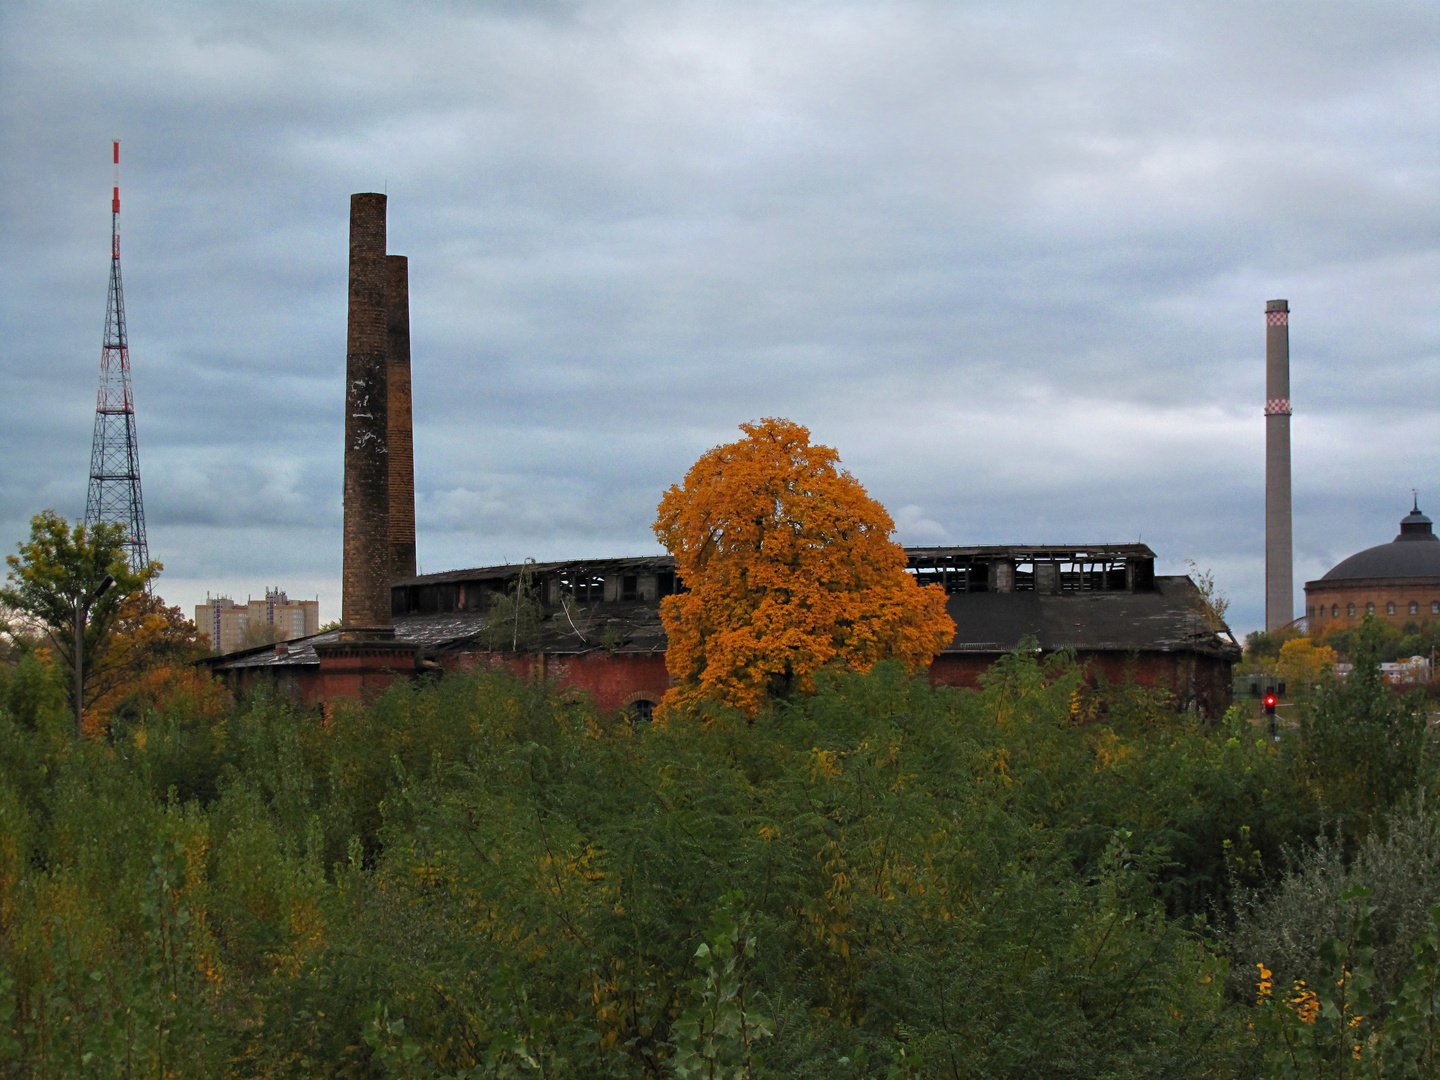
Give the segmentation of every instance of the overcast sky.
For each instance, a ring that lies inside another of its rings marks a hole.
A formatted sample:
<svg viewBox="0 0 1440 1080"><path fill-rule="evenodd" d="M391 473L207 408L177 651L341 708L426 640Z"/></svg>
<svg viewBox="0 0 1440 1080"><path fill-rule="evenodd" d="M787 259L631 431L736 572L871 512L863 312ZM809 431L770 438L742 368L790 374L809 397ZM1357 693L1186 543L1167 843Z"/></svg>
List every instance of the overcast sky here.
<svg viewBox="0 0 1440 1080"><path fill-rule="evenodd" d="M1440 4L1422 3L636 3L32 4L6 0L0 23L0 541L11 552L40 508L83 515L108 268L111 138L122 139L123 263L150 553L166 565L159 592L187 609L210 592L320 596L322 619L338 617L348 197L353 191L388 191L390 251L410 256L419 555L422 572L516 560L646 553L660 492L741 422L774 414L806 424L893 514L903 543L1149 543L1165 572L1212 568L1241 633L1263 621L1264 301L1291 301L1297 614L1303 584L1355 550L1391 539L1416 487L1425 510L1440 508Z"/></svg>

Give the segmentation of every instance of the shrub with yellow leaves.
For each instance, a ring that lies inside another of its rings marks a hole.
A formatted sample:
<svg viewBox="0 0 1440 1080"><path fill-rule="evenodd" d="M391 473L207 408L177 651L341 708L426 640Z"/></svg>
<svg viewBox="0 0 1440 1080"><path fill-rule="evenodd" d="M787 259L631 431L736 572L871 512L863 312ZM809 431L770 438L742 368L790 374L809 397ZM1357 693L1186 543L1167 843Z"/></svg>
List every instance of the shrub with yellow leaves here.
<svg viewBox="0 0 1440 1080"><path fill-rule="evenodd" d="M1333 670L1336 659L1335 651L1327 646L1318 646L1308 637L1297 637L1286 641L1281 647L1277 664L1277 675L1286 683L1290 693L1303 693L1318 684L1326 670Z"/></svg>

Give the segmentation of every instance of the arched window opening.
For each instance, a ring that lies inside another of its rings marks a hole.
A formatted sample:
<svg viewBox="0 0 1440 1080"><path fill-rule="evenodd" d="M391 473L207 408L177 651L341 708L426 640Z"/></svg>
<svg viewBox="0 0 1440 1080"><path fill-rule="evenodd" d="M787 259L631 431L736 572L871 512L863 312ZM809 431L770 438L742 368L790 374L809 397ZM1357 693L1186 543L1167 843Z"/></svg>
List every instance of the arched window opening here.
<svg viewBox="0 0 1440 1080"><path fill-rule="evenodd" d="M632 723L638 724L652 722L654 711L658 703L654 698L637 695L624 705L623 710Z"/></svg>

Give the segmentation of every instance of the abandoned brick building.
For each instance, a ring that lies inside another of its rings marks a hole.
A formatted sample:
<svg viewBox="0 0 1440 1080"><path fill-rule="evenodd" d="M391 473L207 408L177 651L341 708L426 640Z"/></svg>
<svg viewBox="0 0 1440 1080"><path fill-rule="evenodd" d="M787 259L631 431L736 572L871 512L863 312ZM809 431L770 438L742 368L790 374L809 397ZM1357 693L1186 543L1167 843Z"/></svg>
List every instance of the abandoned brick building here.
<svg viewBox="0 0 1440 1080"><path fill-rule="evenodd" d="M1232 667L1241 653L1227 629L1209 626L1197 588L1188 576L1156 576L1153 551L1141 544L1083 548L1033 547L907 548L910 569L921 582L942 585L958 634L930 665L930 680L937 684L972 686L993 662L1031 636L1043 652L1072 649L1093 672L1112 681L1127 677L1173 690L1179 704L1213 714L1227 706ZM391 609L396 642L414 647L419 667L451 671L498 665L589 693L603 710L631 707L644 714L667 690L666 637L659 615L659 600L681 587L669 555L633 558L489 567L409 577L391 585ZM339 631L215 659L212 666L238 689L262 679L275 681L306 702L360 688L352 676L326 681L315 645L334 647ZM524 573L535 614L517 628L488 625L494 597L515 596Z"/></svg>
<svg viewBox="0 0 1440 1080"><path fill-rule="evenodd" d="M386 196L367 192L352 196L346 379L342 620L337 630L211 658L205 663L239 690L267 680L306 704L381 689L400 675L500 666L591 695L600 708L647 711L668 689L665 633L658 613L662 597L684 587L669 556L501 566L416 576L407 262L386 252ZM1188 576L1156 576L1154 552L1142 544L1092 547L1034 546L907 548L909 569L923 583L943 586L958 633L929 667L932 683L969 687L995 660L1031 637L1042 652L1071 649L1097 675L1170 688L1179 705L1214 714L1228 705L1232 666L1241 652L1228 629L1207 617L1201 595ZM534 598L508 608L517 615L508 628L492 624L492 599L524 592Z"/></svg>

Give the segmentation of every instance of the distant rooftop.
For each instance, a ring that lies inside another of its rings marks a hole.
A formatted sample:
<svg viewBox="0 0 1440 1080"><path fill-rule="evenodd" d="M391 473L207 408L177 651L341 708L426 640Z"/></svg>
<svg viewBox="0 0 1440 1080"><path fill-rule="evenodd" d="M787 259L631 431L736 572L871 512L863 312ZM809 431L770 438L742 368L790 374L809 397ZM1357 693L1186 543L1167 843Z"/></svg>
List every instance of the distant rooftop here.
<svg viewBox="0 0 1440 1080"><path fill-rule="evenodd" d="M1320 582L1333 583L1369 579L1440 579L1440 539L1433 532L1431 519L1419 511L1417 502L1410 513L1401 520L1399 533L1391 542L1368 548L1341 561L1321 578ZM1318 582L1309 582L1307 588L1315 587Z"/></svg>

